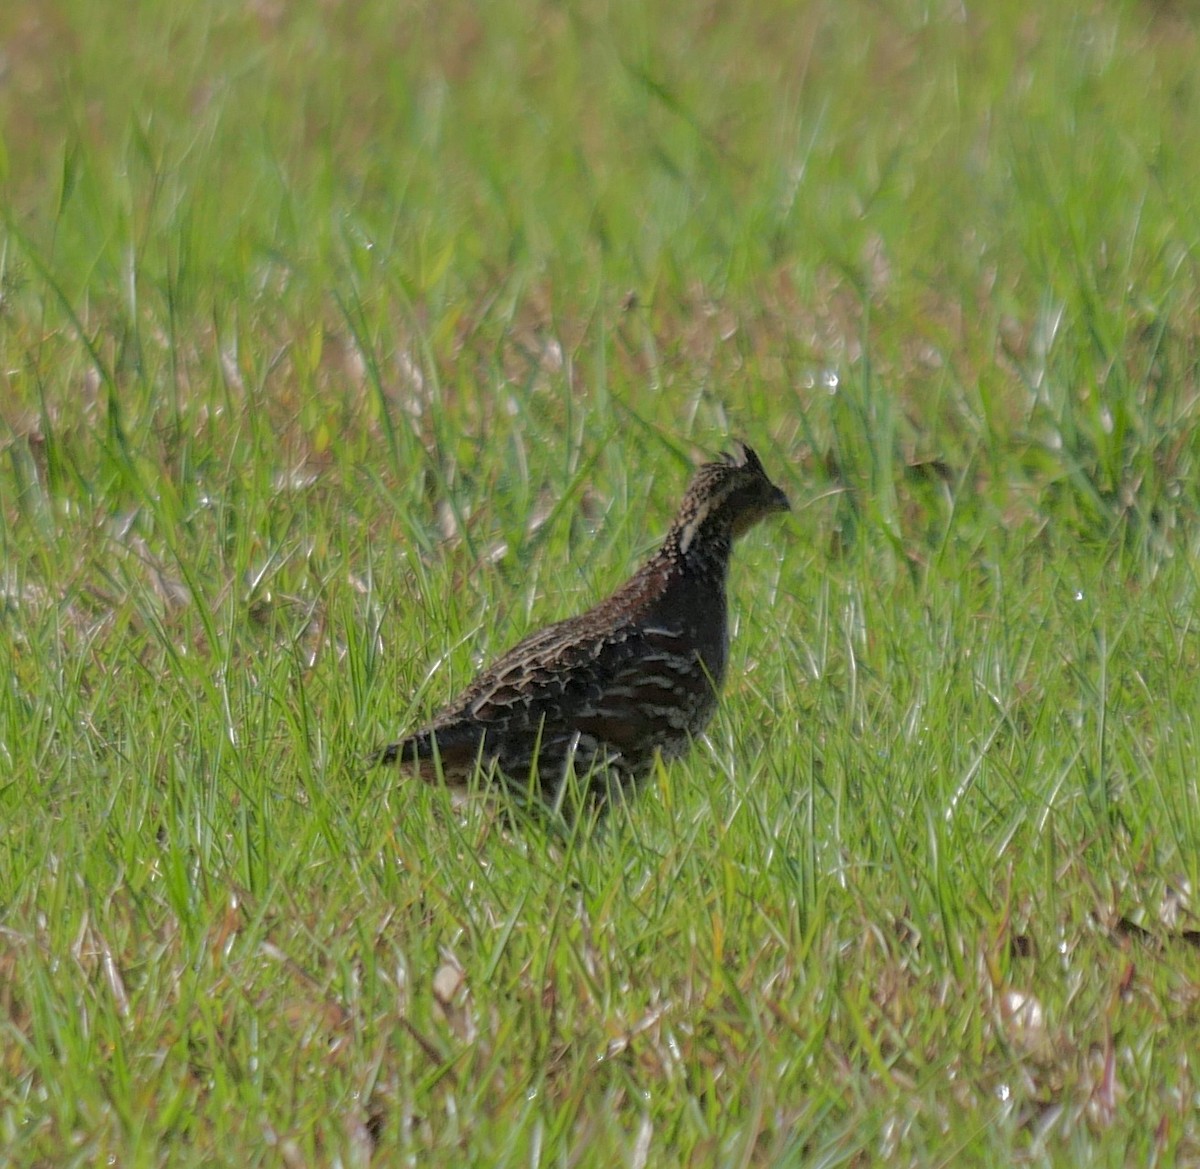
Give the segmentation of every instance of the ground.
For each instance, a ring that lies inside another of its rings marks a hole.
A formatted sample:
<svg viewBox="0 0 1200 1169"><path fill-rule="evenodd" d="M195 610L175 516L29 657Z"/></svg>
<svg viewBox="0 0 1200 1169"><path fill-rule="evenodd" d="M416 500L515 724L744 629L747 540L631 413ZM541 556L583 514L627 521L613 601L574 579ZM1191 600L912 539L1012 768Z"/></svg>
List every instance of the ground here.
<svg viewBox="0 0 1200 1169"><path fill-rule="evenodd" d="M0 14L0 643L0 1146L11 1165L389 1164L565 1165L1200 1165L1196 1053L1200 1048L1200 678L1197 621L1200 496L1198 18L1186 4L731 4L142 3L121 21L80 0L8 0ZM596 834L528 822L366 766L371 749L419 721L531 627L582 609L627 576L663 533L692 461L746 438L796 508L740 544L731 580L734 641L724 703L708 737Z"/></svg>

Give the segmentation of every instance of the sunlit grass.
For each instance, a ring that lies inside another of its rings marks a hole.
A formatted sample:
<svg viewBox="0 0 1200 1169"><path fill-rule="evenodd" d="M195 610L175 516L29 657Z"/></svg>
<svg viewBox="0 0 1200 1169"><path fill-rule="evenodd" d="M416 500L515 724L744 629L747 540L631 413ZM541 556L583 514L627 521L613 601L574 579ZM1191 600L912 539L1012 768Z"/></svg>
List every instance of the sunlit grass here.
<svg viewBox="0 0 1200 1169"><path fill-rule="evenodd" d="M130 23L63 0L0 10L0 352L0 1089L0 1141L11 1164L915 1164L1188 1164L1200 1157L1195 1078L1200 842L1197 520L1196 26L1178 5L964 11L959 5L654 7L144 5ZM663 531L695 454L749 439L797 509L739 545L732 582L735 641L725 701L707 739L590 837L471 806L365 766L372 747L419 720L531 627L579 609L622 581Z"/></svg>

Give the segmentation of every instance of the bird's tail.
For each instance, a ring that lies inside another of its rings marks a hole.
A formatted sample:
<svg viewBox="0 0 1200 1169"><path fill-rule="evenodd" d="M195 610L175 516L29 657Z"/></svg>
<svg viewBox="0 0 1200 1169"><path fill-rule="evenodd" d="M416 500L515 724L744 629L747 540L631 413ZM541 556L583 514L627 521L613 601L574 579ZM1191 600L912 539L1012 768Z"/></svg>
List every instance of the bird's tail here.
<svg viewBox="0 0 1200 1169"><path fill-rule="evenodd" d="M423 730L382 748L371 758L374 765L399 765L424 781L435 782L440 778L453 782L472 773L480 759L483 736L475 729L450 726Z"/></svg>

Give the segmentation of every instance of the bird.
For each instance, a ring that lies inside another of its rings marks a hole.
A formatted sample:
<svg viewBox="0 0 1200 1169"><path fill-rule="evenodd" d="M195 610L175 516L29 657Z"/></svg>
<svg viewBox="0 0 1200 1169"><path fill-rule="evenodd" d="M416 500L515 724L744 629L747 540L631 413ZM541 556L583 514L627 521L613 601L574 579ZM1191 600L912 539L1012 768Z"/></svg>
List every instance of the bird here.
<svg viewBox="0 0 1200 1169"><path fill-rule="evenodd" d="M771 514L791 511L787 495L771 481L754 449L738 439L731 450L697 468L659 548L629 580L593 608L532 633L492 663L421 728L377 752L377 763L396 764L423 780L443 783L460 793L497 784L533 807L549 807L572 819L586 809L603 816L615 799L630 796L654 767L657 756L666 761L683 756L714 715L728 660L727 577L733 542Z"/></svg>

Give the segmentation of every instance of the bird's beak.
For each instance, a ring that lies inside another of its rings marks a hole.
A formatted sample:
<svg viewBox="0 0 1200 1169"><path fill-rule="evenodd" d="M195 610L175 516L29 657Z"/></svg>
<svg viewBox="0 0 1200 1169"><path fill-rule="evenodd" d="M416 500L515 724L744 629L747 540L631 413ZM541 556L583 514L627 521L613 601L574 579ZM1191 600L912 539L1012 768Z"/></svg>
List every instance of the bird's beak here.
<svg viewBox="0 0 1200 1169"><path fill-rule="evenodd" d="M792 509L787 496L781 489L775 488L775 496L772 502L772 510L783 512L790 512Z"/></svg>

